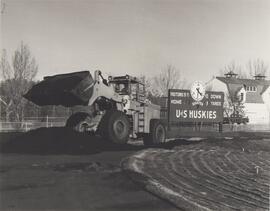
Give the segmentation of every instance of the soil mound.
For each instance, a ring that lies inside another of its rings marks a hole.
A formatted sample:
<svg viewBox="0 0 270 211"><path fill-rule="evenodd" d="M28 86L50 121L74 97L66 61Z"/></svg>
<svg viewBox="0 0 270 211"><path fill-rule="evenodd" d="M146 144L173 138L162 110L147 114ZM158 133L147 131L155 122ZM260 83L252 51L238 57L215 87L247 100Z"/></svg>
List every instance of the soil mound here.
<svg viewBox="0 0 270 211"><path fill-rule="evenodd" d="M90 133L79 133L72 130L68 128L62 127L52 127L50 128L40 128L23 133L10 133L0 134L0 152L5 153L12 153L35 154L91 154L100 152L105 151L135 151L140 150L145 148L141 145L137 146L132 144L127 144L119 145L112 143L108 140L103 139Z"/></svg>
<svg viewBox="0 0 270 211"><path fill-rule="evenodd" d="M18 135L10 140L3 143L0 149L2 153L27 153L50 154L79 154L84 153L86 154L99 152L101 148L105 143L97 137L89 134L81 134L67 128L55 127L50 128L40 128L24 133Z"/></svg>

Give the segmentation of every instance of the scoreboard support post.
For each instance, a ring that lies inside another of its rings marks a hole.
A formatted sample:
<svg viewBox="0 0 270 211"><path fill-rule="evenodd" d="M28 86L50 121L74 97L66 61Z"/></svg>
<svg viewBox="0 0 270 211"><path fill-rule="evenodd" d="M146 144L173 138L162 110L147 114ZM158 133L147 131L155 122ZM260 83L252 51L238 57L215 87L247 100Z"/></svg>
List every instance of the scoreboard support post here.
<svg viewBox="0 0 270 211"><path fill-rule="evenodd" d="M223 122L219 122L219 133L222 133L223 131Z"/></svg>

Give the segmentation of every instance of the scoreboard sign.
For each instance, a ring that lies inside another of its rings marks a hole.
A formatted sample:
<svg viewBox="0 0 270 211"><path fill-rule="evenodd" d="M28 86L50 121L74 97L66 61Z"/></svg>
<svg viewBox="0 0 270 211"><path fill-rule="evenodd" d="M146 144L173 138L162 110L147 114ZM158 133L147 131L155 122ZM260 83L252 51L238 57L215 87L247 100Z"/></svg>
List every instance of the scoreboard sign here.
<svg viewBox="0 0 270 211"><path fill-rule="evenodd" d="M168 113L169 123L186 122L223 122L223 115L224 93L222 92L205 91L203 87L199 85L199 83L195 81L196 85L192 86L191 90L185 90L173 89L169 90L168 101Z"/></svg>

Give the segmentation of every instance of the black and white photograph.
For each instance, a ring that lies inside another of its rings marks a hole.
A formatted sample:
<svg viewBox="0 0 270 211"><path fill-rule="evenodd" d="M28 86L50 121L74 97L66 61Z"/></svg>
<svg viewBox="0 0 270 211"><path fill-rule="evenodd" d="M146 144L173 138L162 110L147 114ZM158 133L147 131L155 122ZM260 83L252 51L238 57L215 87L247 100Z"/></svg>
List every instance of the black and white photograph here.
<svg viewBox="0 0 270 211"><path fill-rule="evenodd" d="M55 210L128 211L234 211L270 211L270 0L0 0L0 210L29 211Z"/></svg>

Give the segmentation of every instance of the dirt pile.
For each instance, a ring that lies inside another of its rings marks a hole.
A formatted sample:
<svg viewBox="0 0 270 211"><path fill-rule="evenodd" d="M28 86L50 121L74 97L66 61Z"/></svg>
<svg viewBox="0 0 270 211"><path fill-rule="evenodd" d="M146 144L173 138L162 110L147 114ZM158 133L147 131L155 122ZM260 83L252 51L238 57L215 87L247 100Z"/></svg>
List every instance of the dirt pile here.
<svg viewBox="0 0 270 211"><path fill-rule="evenodd" d="M1 152L6 153L22 153L55 154L67 153L68 154L95 153L99 151L103 143L99 138L92 135L86 134L81 134L66 128L55 127L53 128L41 128L24 133L20 134L8 141L1 143Z"/></svg>
<svg viewBox="0 0 270 211"><path fill-rule="evenodd" d="M0 152L5 153L12 153L35 154L91 154L106 151L117 151L136 150L144 149L144 146L140 145L137 146L132 144L119 145L111 143L107 140L101 138L90 133L79 133L72 130L68 128L62 127L52 127L50 128L41 128L34 130L29 131L25 133L4 133L0 134Z"/></svg>

